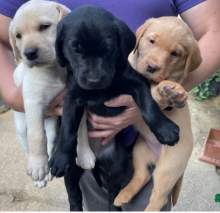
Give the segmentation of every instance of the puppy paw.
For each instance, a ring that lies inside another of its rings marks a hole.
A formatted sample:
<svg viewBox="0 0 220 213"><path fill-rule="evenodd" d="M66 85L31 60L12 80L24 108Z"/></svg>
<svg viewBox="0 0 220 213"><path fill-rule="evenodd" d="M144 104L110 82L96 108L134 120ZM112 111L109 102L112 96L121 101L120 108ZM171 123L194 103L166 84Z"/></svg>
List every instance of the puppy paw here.
<svg viewBox="0 0 220 213"><path fill-rule="evenodd" d="M77 153L76 164L83 169L89 169L89 170L94 168L95 167L95 163L96 159L94 154L90 148L86 149L82 148L78 146L77 147Z"/></svg>
<svg viewBox="0 0 220 213"><path fill-rule="evenodd" d="M71 156L60 151L57 151L52 157L49 162L49 166L51 169L51 174L56 177L61 177L70 172L73 164L73 160L72 156Z"/></svg>
<svg viewBox="0 0 220 213"><path fill-rule="evenodd" d="M179 131L180 131L178 126L172 121L168 119L165 119L161 120L154 125L153 129L151 129L151 130L155 135L160 143L165 145L174 146L179 140Z"/></svg>
<svg viewBox="0 0 220 213"><path fill-rule="evenodd" d="M123 190L122 190L115 199L114 201L114 205L119 207L120 206L124 205L125 203L129 203L133 197L133 195L130 191L126 190L127 191Z"/></svg>
<svg viewBox="0 0 220 213"><path fill-rule="evenodd" d="M33 156L29 155L28 158L27 175L30 176L31 176L32 180L36 181L40 181L44 180L45 176L49 173L48 160L48 156L46 155L37 156Z"/></svg>
<svg viewBox="0 0 220 213"><path fill-rule="evenodd" d="M34 181L34 185L40 189L46 187L47 183L48 182L44 179L43 181Z"/></svg>
<svg viewBox="0 0 220 213"><path fill-rule="evenodd" d="M52 181L53 177L50 172L46 175L46 176L44 180L40 181L34 181L34 185L40 189L46 187L48 181Z"/></svg>
<svg viewBox="0 0 220 213"><path fill-rule="evenodd" d="M185 106L188 96L187 92L185 90L180 84L170 81L162 81L157 85L159 95L158 96L158 101L163 104L168 104L168 105L173 107L182 108Z"/></svg>
<svg viewBox="0 0 220 213"><path fill-rule="evenodd" d="M47 181L52 181L53 180L53 176L50 171L46 176L45 179Z"/></svg>

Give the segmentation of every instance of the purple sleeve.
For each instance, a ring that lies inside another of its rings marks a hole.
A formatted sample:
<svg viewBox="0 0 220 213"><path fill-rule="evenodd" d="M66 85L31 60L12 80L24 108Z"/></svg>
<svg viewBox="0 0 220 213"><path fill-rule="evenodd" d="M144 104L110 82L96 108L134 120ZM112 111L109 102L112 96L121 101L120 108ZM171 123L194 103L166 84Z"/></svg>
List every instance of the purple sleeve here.
<svg viewBox="0 0 220 213"><path fill-rule="evenodd" d="M23 4L29 0L0 0L0 14L4 15L8 17L13 18L15 13L19 7Z"/></svg>
<svg viewBox="0 0 220 213"><path fill-rule="evenodd" d="M178 13L181 13L190 8L204 1L207 1L205 0L175 0L174 2L177 9Z"/></svg>

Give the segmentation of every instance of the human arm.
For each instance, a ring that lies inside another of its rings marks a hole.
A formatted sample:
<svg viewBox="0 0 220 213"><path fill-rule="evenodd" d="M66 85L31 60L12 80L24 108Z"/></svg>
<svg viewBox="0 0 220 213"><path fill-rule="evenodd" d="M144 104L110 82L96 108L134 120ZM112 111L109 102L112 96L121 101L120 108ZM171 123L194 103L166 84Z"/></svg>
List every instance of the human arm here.
<svg viewBox="0 0 220 213"><path fill-rule="evenodd" d="M3 98L9 106L17 111L24 111L22 92L22 87L21 85L18 89L14 83L13 78L13 72L16 66L14 60L13 54L12 54L10 45L8 37L8 30L11 19L7 17L0 14L1 31L0 32L0 68L1 66L0 73L0 93Z"/></svg>
<svg viewBox="0 0 220 213"><path fill-rule="evenodd" d="M189 74L186 80L184 81L183 86L187 91L189 91L199 84L203 82L217 71L220 67L220 7L220 0L207 0L187 10L180 14L182 19L188 24L198 42L202 57L202 62L200 66L195 70Z"/></svg>

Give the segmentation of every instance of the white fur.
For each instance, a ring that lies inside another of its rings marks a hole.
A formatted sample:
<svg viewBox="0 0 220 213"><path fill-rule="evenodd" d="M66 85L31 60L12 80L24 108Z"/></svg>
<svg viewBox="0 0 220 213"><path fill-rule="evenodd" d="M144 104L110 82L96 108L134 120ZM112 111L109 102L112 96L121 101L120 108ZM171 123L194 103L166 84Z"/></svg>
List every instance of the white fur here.
<svg viewBox="0 0 220 213"><path fill-rule="evenodd" d="M18 112L14 111L15 119L15 124L17 135L22 147L25 151L28 161L27 173L32 177L38 187L46 186L46 180L43 180L49 172L48 163L48 158L51 157L55 150L55 145L54 143L57 132L57 120L58 116L45 116L44 111L46 107L55 96L64 89L65 86L66 70L62 68L57 64L51 67L41 68L34 67L32 68L27 67L22 61L15 70L14 75L14 81L17 86L21 85L23 75L23 85L22 83L25 113ZM46 179L51 181L51 177Z"/></svg>

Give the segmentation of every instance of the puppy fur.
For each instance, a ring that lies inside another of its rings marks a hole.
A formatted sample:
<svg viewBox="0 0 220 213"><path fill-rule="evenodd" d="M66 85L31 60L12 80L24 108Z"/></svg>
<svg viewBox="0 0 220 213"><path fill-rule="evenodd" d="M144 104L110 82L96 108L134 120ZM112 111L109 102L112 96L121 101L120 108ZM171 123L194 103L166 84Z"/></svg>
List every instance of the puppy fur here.
<svg viewBox="0 0 220 213"><path fill-rule="evenodd" d="M192 71L198 67L202 61L198 45L190 29L181 19L174 17L162 17L155 19L150 19L137 29L136 35L137 39L135 49L129 56L129 61L133 68L135 69L145 77L151 81L152 89L152 94L155 100L161 104L167 104L175 108L170 111L163 111L165 115L177 124L180 128L180 141L174 146L162 146L162 150L159 159L154 155L149 147L150 142L156 143L156 139L150 131L148 126L143 122L138 122L135 126L140 133L140 135L136 142L133 153L134 176L130 183L119 194L114 203L116 206L120 206L130 201L150 179L150 174L146 167L157 164L154 173L154 186L149 203L145 210L148 211L160 211L163 206L167 203L169 194L173 188L173 206L177 201L181 186L183 175L193 148L193 137L191 127L189 110L186 102L187 94L181 86L188 73Z"/></svg>
<svg viewBox="0 0 220 213"><path fill-rule="evenodd" d="M49 173L48 160L54 152L55 146L55 138L57 134L57 122L58 116L45 116L44 113L46 107L55 96L64 89L66 78L66 69L61 67L57 61L56 57L55 48L56 29L58 22L71 11L64 6L54 2L38 0L40 1L29 1L21 6L16 13L10 25L9 33L11 46L18 65L14 72L14 82L17 87L22 83L22 91L24 102L25 113L18 112L14 111L15 127L19 141L28 159L27 173L34 181L35 185L41 188L46 186L47 180L52 180L52 176Z"/></svg>
<svg viewBox="0 0 220 213"><path fill-rule="evenodd" d="M98 115L106 117L111 117L119 114L123 112L125 107L112 108L104 106L104 102L122 94L131 94L140 108L144 120L161 143L172 145L179 140L179 128L164 115L152 98L148 80L134 70L129 64L127 59L129 54L134 48L136 39L134 35L124 22L116 18L110 13L102 8L89 5L85 5L76 9L66 16L58 25L58 31L56 43L56 50L59 61L62 66L66 66L68 71L67 80L67 86L68 90L66 100L65 98L61 130L61 136L59 145L57 150L49 162L51 169L51 173L57 177L64 176L67 191L69 196L70 208L73 211L82 211L82 195L79 186L79 180L84 171L75 164L77 137L77 133L85 105L92 112ZM112 141L103 147L100 140L100 150L96 155L96 162L95 171L100 167L109 173L108 187L109 191L109 210L116 211L121 209L114 206L113 203L115 198L119 192L127 166L128 156L121 143L120 132L116 137L116 142Z"/></svg>

